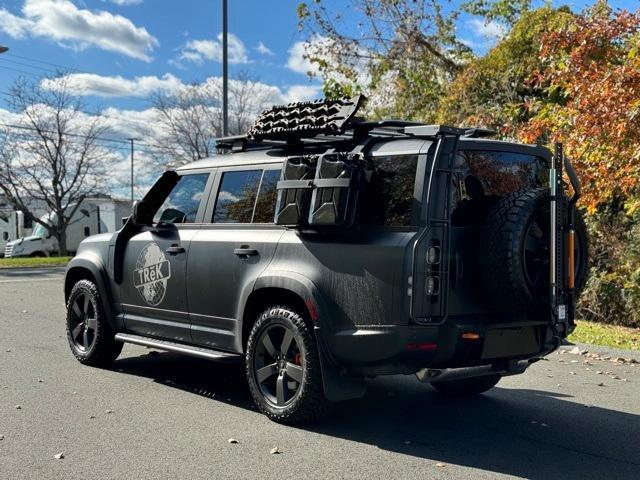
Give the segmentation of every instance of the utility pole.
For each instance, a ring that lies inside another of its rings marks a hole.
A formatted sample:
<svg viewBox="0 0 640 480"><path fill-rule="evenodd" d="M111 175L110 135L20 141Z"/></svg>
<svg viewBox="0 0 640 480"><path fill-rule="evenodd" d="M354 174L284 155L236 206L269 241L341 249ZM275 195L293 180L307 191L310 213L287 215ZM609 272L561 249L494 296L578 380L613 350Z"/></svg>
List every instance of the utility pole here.
<svg viewBox="0 0 640 480"><path fill-rule="evenodd" d="M130 189L131 203L132 209L134 204L134 147L134 142L138 139L132 138L127 138L130 142L130 157L131 161L130 178Z"/></svg>
<svg viewBox="0 0 640 480"><path fill-rule="evenodd" d="M228 127L228 7L228 0L222 0L222 49L223 89L222 107L223 113L223 135L226 136L229 134Z"/></svg>

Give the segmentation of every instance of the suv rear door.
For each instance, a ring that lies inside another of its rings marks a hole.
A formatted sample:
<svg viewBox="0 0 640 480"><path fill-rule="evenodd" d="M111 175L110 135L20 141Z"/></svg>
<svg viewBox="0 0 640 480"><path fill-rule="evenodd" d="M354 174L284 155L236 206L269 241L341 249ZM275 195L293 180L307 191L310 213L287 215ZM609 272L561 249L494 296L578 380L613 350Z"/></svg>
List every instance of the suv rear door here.
<svg viewBox="0 0 640 480"><path fill-rule="evenodd" d="M193 342L207 347L232 351L242 351L238 317L242 313L243 296L252 290L256 279L271 261L284 228L274 225L276 197L276 184L280 177L281 163L264 165L220 168L217 172L215 182L205 215L205 224L192 240L188 262L189 280L189 308Z"/></svg>

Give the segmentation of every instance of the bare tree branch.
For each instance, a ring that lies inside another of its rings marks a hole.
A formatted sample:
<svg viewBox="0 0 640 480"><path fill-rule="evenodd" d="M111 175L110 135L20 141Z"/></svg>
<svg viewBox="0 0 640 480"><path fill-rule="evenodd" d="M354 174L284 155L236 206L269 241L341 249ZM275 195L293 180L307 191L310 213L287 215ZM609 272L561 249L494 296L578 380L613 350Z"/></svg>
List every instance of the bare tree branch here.
<svg viewBox="0 0 640 480"><path fill-rule="evenodd" d="M55 78L56 88L44 90L39 83L31 83L22 78L15 82L10 91L9 103L13 111L20 116L16 126L21 128L18 133L15 128L7 127L0 131L0 190L16 208L22 211L47 230L58 242L60 255L67 255L66 231L71 219L84 199L99 192L106 167L105 161L108 157L98 138L107 130L99 116L89 117L83 113L84 102L70 93L64 74L60 72ZM48 220L38 218L34 211L34 205L40 202L45 203L52 214Z"/></svg>

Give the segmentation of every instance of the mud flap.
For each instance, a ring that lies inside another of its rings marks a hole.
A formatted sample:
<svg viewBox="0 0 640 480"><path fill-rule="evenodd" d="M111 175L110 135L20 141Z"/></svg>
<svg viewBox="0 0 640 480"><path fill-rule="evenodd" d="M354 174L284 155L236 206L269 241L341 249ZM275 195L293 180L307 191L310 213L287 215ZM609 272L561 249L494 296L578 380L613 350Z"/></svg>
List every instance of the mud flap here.
<svg viewBox="0 0 640 480"><path fill-rule="evenodd" d="M336 402L360 398L364 396L366 392L366 385L364 377L353 377L347 376L341 373L335 363L331 361L331 356L326 347L319 327L315 327L314 330L319 351L324 392L326 399L332 402Z"/></svg>

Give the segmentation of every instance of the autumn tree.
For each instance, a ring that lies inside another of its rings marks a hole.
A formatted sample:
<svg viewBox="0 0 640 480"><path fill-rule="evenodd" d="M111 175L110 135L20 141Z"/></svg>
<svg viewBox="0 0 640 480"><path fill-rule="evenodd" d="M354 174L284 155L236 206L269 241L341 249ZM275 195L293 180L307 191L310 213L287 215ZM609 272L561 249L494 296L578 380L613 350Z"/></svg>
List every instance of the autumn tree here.
<svg viewBox="0 0 640 480"><path fill-rule="evenodd" d="M41 225L57 240L59 255L67 255L67 227L85 199L99 192L107 165L111 157L99 141L106 129L100 116L89 116L84 113L85 105L81 98L73 96L64 75L51 79L54 88L43 89L41 84L20 79L11 87L7 102L15 114L15 123L0 126L0 190L11 204ZM32 210L34 203L45 204L52 215L47 219L38 218Z"/></svg>
<svg viewBox="0 0 640 480"><path fill-rule="evenodd" d="M513 25L520 19L522 15L530 11L531 4L531 0L468 0L462 4L462 10L468 13L481 16L488 21L495 21L502 22L508 25Z"/></svg>
<svg viewBox="0 0 640 480"><path fill-rule="evenodd" d="M558 31L567 26L572 20L574 15L565 7L558 9L544 7L526 13L518 20L506 36L502 39L485 55L474 59L467 66L452 82L440 102L437 117L438 122L459 125L483 126L495 129L507 137L514 137L523 124L527 122L531 114L526 107L527 103L537 99L545 103L548 94L544 84L531 79L543 66L539 53L543 36L550 31Z"/></svg>
<svg viewBox="0 0 640 480"><path fill-rule="evenodd" d="M541 49L542 69L532 80L534 85L544 88L547 99L531 99L525 106L531 119L519 134L522 139L530 142L563 141L582 180L586 203L591 213L598 205L616 195L621 195L627 209L631 211L640 207L636 196L640 180L640 69L640 13L631 13L623 10L614 12L606 1L600 1L583 14L574 16L566 27L543 36Z"/></svg>
<svg viewBox="0 0 640 480"><path fill-rule="evenodd" d="M370 112L375 117L388 116L410 119L424 117L424 112L435 112L438 101L449 81L462 70L472 51L456 37L457 11L443 8L443 4L436 0L350 0L338 10L332 10L325 1L302 2L298 8L300 25L310 38L305 56L316 65L325 83L325 93L329 96L348 94L363 90L371 95ZM350 13L348 23L341 13L346 10Z"/></svg>

